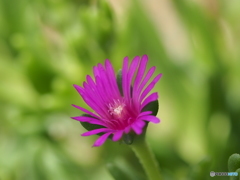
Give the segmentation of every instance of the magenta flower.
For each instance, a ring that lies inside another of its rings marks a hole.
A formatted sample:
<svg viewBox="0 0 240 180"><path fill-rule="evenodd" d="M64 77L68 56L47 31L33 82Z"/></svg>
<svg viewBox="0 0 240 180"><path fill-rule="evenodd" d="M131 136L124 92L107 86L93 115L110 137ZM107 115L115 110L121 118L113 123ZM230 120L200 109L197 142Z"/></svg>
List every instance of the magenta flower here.
<svg viewBox="0 0 240 180"><path fill-rule="evenodd" d="M158 74L148 85L148 83L156 68L152 66L144 76L148 60L148 55L143 55L141 59L138 55L135 57L129 67L128 57L125 57L123 62L121 87L118 86L117 79L113 68L108 58L105 62L104 67L101 63L93 67L94 79L87 75L86 80L83 84L83 88L77 85L73 85L85 102L91 107L94 112L93 112L78 106L72 105L87 114L87 116L81 116L73 117L71 118L81 122L85 122L99 126L100 128L91 130L82 134L82 136L88 136L101 133L101 135L95 142L93 146L101 146L111 134L112 136L112 140L117 141L121 139L123 135L134 131L139 136L142 132L147 122L159 123L160 121L156 116L152 115L152 111L143 111L143 108L150 103L158 99L158 93L153 93L148 95L160 78L161 78L162 74Z"/></svg>

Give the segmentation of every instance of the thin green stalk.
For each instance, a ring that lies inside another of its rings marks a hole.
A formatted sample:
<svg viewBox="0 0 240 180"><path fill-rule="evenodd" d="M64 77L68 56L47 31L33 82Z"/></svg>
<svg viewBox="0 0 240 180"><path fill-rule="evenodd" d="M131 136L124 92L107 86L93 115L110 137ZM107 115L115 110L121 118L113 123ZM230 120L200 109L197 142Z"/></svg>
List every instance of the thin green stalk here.
<svg viewBox="0 0 240 180"><path fill-rule="evenodd" d="M148 146L147 142L146 142L145 138L139 138L138 140L133 142L134 143L130 145L133 150L139 159L144 168L149 180L162 180L159 170L158 164L157 163L155 159L153 154Z"/></svg>

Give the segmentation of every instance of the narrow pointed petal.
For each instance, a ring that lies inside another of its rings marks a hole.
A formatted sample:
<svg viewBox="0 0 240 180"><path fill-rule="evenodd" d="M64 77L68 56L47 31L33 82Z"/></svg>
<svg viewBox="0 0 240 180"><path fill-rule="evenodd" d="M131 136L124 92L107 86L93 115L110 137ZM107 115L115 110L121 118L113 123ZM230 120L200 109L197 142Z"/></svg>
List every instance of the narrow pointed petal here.
<svg viewBox="0 0 240 180"><path fill-rule="evenodd" d="M83 88L79 86L74 84L75 85L73 85L76 90L77 90L80 95L82 95L84 92L84 88Z"/></svg>
<svg viewBox="0 0 240 180"><path fill-rule="evenodd" d="M128 134L130 132L131 128L131 126L129 126L125 128L125 133Z"/></svg>
<svg viewBox="0 0 240 180"><path fill-rule="evenodd" d="M100 77L96 77L96 85L97 83L96 89L98 89L99 96L100 100L101 98L103 102L107 102L109 99L108 95L107 97L106 94L107 96L106 91L104 85Z"/></svg>
<svg viewBox="0 0 240 180"><path fill-rule="evenodd" d="M128 65L128 57L125 57L123 63L122 76L122 80L123 94L126 98L128 93L127 88L127 79Z"/></svg>
<svg viewBox="0 0 240 180"><path fill-rule="evenodd" d="M93 113L79 106L72 104L72 106L84 112L85 112L85 113L97 118L98 120L99 118L99 117Z"/></svg>
<svg viewBox="0 0 240 180"><path fill-rule="evenodd" d="M143 55L142 60L141 58L141 62L139 66L136 78L134 82L133 90L134 88L134 90L137 89L137 88L139 85L144 75L147 65L148 59L147 55Z"/></svg>
<svg viewBox="0 0 240 180"><path fill-rule="evenodd" d="M98 64L98 67L101 74L101 79L103 84L106 91L105 90L106 94L110 97L113 97L114 94L113 93L112 86L111 88L111 83L109 81L109 76L108 78L107 73L103 65L102 64Z"/></svg>
<svg viewBox="0 0 240 180"><path fill-rule="evenodd" d="M110 84L114 95L116 96L120 96L120 94L117 83L116 78L116 76L113 68L109 60L108 59L105 61L105 65L107 76L109 79Z"/></svg>
<svg viewBox="0 0 240 180"><path fill-rule="evenodd" d="M115 141L119 141L117 140L121 139L122 135L123 135L123 131L116 131L113 136L112 140Z"/></svg>
<svg viewBox="0 0 240 180"><path fill-rule="evenodd" d="M93 120L97 120L100 121L97 119L92 117L84 116L77 116L75 117L71 117L72 119L83 122L88 122Z"/></svg>
<svg viewBox="0 0 240 180"><path fill-rule="evenodd" d="M141 112L138 116L138 118L141 118L143 116L152 114L152 112L150 111L143 111L145 112Z"/></svg>
<svg viewBox="0 0 240 180"><path fill-rule="evenodd" d="M137 55L133 60L130 66L129 70L127 74L127 81L126 85L127 91L128 92L127 95L128 100L130 100L131 92L131 87L132 79L138 66L140 59L139 55L138 57Z"/></svg>
<svg viewBox="0 0 240 180"><path fill-rule="evenodd" d="M106 123L99 120L92 120L87 123L99 125L107 127Z"/></svg>
<svg viewBox="0 0 240 180"><path fill-rule="evenodd" d="M143 108L148 104L153 101L157 100L158 98L158 93L156 92L154 93L153 93L146 98L143 102L140 109L142 110L142 108Z"/></svg>
<svg viewBox="0 0 240 180"><path fill-rule="evenodd" d="M134 124L131 126L135 133L139 135L142 133L142 127L141 129L138 125Z"/></svg>
<svg viewBox="0 0 240 180"><path fill-rule="evenodd" d="M135 97L139 98L140 95L143 89L149 80L152 76L156 68L154 65L153 67L151 67L148 71L146 75L142 81L140 85L137 90L136 95L135 93Z"/></svg>
<svg viewBox="0 0 240 180"><path fill-rule="evenodd" d="M145 115L147 116L142 116L141 119L147 121L154 123L159 123L160 121L160 119L155 116L151 115Z"/></svg>
<svg viewBox="0 0 240 180"><path fill-rule="evenodd" d="M147 123L142 120L139 120L135 123L138 127L143 128L146 124Z"/></svg>
<svg viewBox="0 0 240 180"><path fill-rule="evenodd" d="M113 131L107 128L101 128L99 129L95 129L84 133L80 136L88 136L96 134L106 132L108 132Z"/></svg>
<svg viewBox="0 0 240 180"><path fill-rule="evenodd" d="M96 103L99 108L100 105L100 108L102 104L105 103L103 99L101 97L100 91L97 87L97 86L91 77L88 75L86 79L87 79L88 86L86 83L84 83L85 87L84 85L85 91L86 91L85 96L81 96L86 99L87 96L89 98L87 99L93 99L91 98L93 95L98 97L99 98L94 98L94 101ZM91 104L93 103L91 102L90 102ZM92 101L93 101L93 100L90 100Z"/></svg>
<svg viewBox="0 0 240 180"><path fill-rule="evenodd" d="M160 74L156 76L153 80L146 88L141 95L140 99L140 103L145 97L145 95L146 97L148 93L152 90L155 85L160 79L162 76L162 74Z"/></svg>
<svg viewBox="0 0 240 180"><path fill-rule="evenodd" d="M106 124L101 120L90 117L82 116L78 116L76 117L71 117L72 119L82 122L87 122L91 124L102 125L102 126L106 126Z"/></svg>
<svg viewBox="0 0 240 180"><path fill-rule="evenodd" d="M105 117L107 112L106 111L104 107L103 105L102 107L102 102L100 98L94 98L96 97L98 93L96 92L91 92L91 87L89 87L85 82L84 84L84 88L86 89L86 93L83 97L82 95L83 100L89 105L87 106L90 106L96 113L97 111L100 116L104 116Z"/></svg>
<svg viewBox="0 0 240 180"><path fill-rule="evenodd" d="M88 84L93 88L95 88L96 84L95 86L95 83L91 77L92 76L87 75L86 79Z"/></svg>
<svg viewBox="0 0 240 180"><path fill-rule="evenodd" d="M112 134L112 132L108 133L107 133L99 137L95 142L93 146L95 147L100 146L106 141L110 134Z"/></svg>
<svg viewBox="0 0 240 180"><path fill-rule="evenodd" d="M100 77L100 74L96 65L95 67L94 65L93 69L93 73L95 78L98 77Z"/></svg>

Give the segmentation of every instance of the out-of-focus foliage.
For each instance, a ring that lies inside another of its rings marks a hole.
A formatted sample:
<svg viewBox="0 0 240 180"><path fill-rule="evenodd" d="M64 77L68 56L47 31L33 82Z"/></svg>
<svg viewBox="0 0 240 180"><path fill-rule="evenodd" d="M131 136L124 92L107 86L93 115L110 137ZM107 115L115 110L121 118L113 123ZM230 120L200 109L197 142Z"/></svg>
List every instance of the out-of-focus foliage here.
<svg viewBox="0 0 240 180"><path fill-rule="evenodd" d="M236 153L234 154L233 154L229 157L228 162L228 170L231 172L237 172L239 175L240 171L240 155ZM234 176L230 177L230 180L238 180L239 178L239 176Z"/></svg>
<svg viewBox="0 0 240 180"><path fill-rule="evenodd" d="M78 136L86 130L76 121L69 118L82 113L70 105L76 104L87 108L71 84L82 84L87 74L92 74L92 66L103 62L107 57L111 60L116 70L120 69L123 57L148 54L150 58L150 65L156 65L158 73L163 73L163 77L155 89L160 93L160 106L158 114L162 121L157 125L149 124L147 135L148 140L161 166L163 175L167 179L209 179L209 171L226 172L228 158L231 154L240 152L240 80L240 26L239 22L240 2L236 0L228 1L215 1L199 0L195 1L179 0L166 1L146 0L139 1L69 0L32 0L0 0L0 165L0 180L52 180L83 179L93 180L97 179L112 180L111 174L123 174L132 179L146 179L140 164L127 145L114 143L109 140L104 146L97 148L90 147L97 137L84 137ZM112 163L109 168L110 174L105 166L108 162Z"/></svg>

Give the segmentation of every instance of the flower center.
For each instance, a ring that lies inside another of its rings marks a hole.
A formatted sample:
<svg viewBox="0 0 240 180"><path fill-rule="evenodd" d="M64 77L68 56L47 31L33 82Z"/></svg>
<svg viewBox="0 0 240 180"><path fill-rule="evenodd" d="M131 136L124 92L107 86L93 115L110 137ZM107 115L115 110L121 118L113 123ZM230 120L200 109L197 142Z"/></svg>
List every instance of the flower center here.
<svg viewBox="0 0 240 180"><path fill-rule="evenodd" d="M122 119L125 113L126 113L124 109L125 109L125 105L126 106L124 102L123 102L118 99L117 100L113 100L113 103L109 103L108 108L109 106L109 110L108 111L111 116L115 119L119 119L118 120Z"/></svg>
<svg viewBox="0 0 240 180"><path fill-rule="evenodd" d="M117 107L118 108L113 109L113 114L116 115L120 115L122 111L124 106L121 105Z"/></svg>
<svg viewBox="0 0 240 180"><path fill-rule="evenodd" d="M105 123L107 123L109 127L110 128L116 130L122 130L128 126L133 123L133 122L136 118L136 112L132 111L128 105L124 100L125 99L114 99L112 102L107 105L108 109L109 116L108 119L105 119Z"/></svg>

